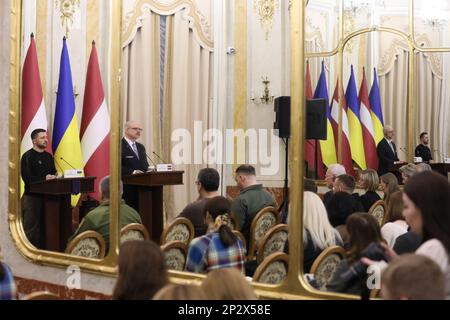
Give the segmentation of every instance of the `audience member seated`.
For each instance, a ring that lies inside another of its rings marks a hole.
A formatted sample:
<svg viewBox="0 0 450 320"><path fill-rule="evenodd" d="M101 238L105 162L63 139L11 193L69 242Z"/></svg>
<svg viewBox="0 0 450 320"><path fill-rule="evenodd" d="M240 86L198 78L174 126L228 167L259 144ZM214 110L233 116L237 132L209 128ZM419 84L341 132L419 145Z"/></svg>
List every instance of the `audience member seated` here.
<svg viewBox="0 0 450 320"><path fill-rule="evenodd" d="M378 175L376 171L372 169L368 169L363 171L360 179L361 183L361 187L366 190L366 193L360 196L360 199L363 206L365 212L369 212L370 209L375 202L381 200L380 196L376 192L379 186L379 179Z"/></svg>
<svg viewBox="0 0 450 320"><path fill-rule="evenodd" d="M303 248L304 252L303 257L303 265L305 273L309 273L313 263L323 250L331 246L343 246L343 242L337 230L332 227L328 219L328 216L324 205L320 198L316 194L309 192L304 192L303 226L304 227L303 236ZM285 252L288 253L288 242L286 242Z"/></svg>
<svg viewBox="0 0 450 320"><path fill-rule="evenodd" d="M419 173L425 171L432 171L432 170L431 166L427 163L421 162L423 163L420 163L416 164L416 172Z"/></svg>
<svg viewBox="0 0 450 320"><path fill-rule="evenodd" d="M203 281L201 287L205 293L209 300L256 300L257 298L248 280L235 268L228 268L226 269L220 269L211 271Z"/></svg>
<svg viewBox="0 0 450 320"><path fill-rule="evenodd" d="M387 243L389 247L393 248L396 240L400 235L405 234L408 230L408 226L404 218L403 213L403 191L397 191L392 194L390 198L389 206L387 208L387 214L386 223L382 226L381 231L383 238Z"/></svg>
<svg viewBox="0 0 450 320"><path fill-rule="evenodd" d="M16 300L17 296L17 290L13 275L8 265L0 261L0 301L9 300Z"/></svg>
<svg viewBox="0 0 450 320"><path fill-rule="evenodd" d="M327 289L328 291L360 295L363 297L369 297L369 289L367 288L366 281L367 275L365 274L361 277L347 277L347 275L351 274L350 268L352 268L354 263L358 263L364 250L372 243L381 243L382 239L379 225L375 217L367 213L353 213L348 219L346 224L350 239L349 248L347 252L347 258L339 263L331 280L327 285Z"/></svg>
<svg viewBox="0 0 450 320"><path fill-rule="evenodd" d="M209 298L205 294L201 287L193 285L175 284L168 284L160 290L155 294L153 300L169 300L173 301L190 300L206 300Z"/></svg>
<svg viewBox="0 0 450 320"><path fill-rule="evenodd" d="M407 254L394 259L383 272L381 280L381 294L383 299L390 300L441 300L445 299L446 292L445 283L445 277L440 268L434 261L427 257L421 255L411 254Z"/></svg>
<svg viewBox="0 0 450 320"><path fill-rule="evenodd" d="M435 172L426 171L414 175L409 179L405 187L403 196L404 208L403 214L408 224L413 232L421 236L423 242L419 248L414 252L417 254L427 256L439 265L446 278L446 293L447 299L450 299L450 260L449 256L450 248L450 185L446 178ZM384 248L386 257L391 260L397 257L397 254L385 244ZM377 264L382 267L387 265L384 261L376 262L364 257L363 262L368 265Z"/></svg>
<svg viewBox="0 0 450 320"><path fill-rule="evenodd" d="M120 248L118 263L118 278L113 293L113 300L148 300L152 298L156 292L168 283L168 278L165 261L163 253L158 245L152 241L126 241Z"/></svg>
<svg viewBox="0 0 450 320"><path fill-rule="evenodd" d="M380 177L381 183L380 182L381 187L381 191L384 193L383 202L384 200L386 206L389 206L390 195L395 192L400 190L397 177L394 174L390 173L386 173Z"/></svg>
<svg viewBox="0 0 450 320"><path fill-rule="evenodd" d="M100 185L101 201L100 206L91 211L84 217L76 231L68 241L69 242L78 235L86 231L91 230L98 232L103 238L105 240L106 252L109 252L109 234L110 218L109 214L110 202L110 180L109 176L107 176L101 180ZM120 229L129 224L135 223L142 224L142 222L139 213L129 206L122 200L119 208L120 220ZM123 185L120 181L120 196L122 196L123 190Z"/></svg>
<svg viewBox="0 0 450 320"><path fill-rule="evenodd" d="M256 178L256 172L254 167L250 165L242 165L236 169L235 176L235 180L240 191L240 194L236 197L232 203L232 211L236 218L238 219L239 229L246 239L248 246L250 243L250 229L253 219L260 210L269 206L276 207L276 202L271 194L263 188L262 184L258 184Z"/></svg>
<svg viewBox="0 0 450 320"><path fill-rule="evenodd" d="M347 218L353 213L363 211L362 206L360 202L352 195L346 192L336 192L331 199L329 204L327 208L328 217L330 222L333 227L337 227L341 225L345 225Z"/></svg>
<svg viewBox="0 0 450 320"><path fill-rule="evenodd" d="M407 253L413 253L419 248L422 243L422 237L411 231L409 231L404 234L399 236L398 236L393 247L393 250L399 255Z"/></svg>
<svg viewBox="0 0 450 320"><path fill-rule="evenodd" d="M329 203L334 192L333 191L334 184L335 180L338 176L346 174L346 170L344 166L340 164L331 164L328 168L325 175L325 180L327 187L331 190L326 193L325 193L323 197L323 201L326 207L327 207Z"/></svg>
<svg viewBox="0 0 450 320"><path fill-rule="evenodd" d="M308 178L304 178L304 191L309 191L317 194L318 190L318 188L316 182L313 180Z"/></svg>
<svg viewBox="0 0 450 320"><path fill-rule="evenodd" d="M244 269L245 251L241 240L232 232L230 226L230 200L220 196L208 200L206 204L206 223L208 226L208 233L205 235L193 240L189 246L186 267L186 271L201 273L206 273L212 270L223 268L236 268L243 273Z"/></svg>
<svg viewBox="0 0 450 320"><path fill-rule="evenodd" d="M401 174L403 182L404 186L410 178L417 173L417 169L416 165L412 164L413 163L409 163L399 168L399 170Z"/></svg>
<svg viewBox="0 0 450 320"><path fill-rule="evenodd" d="M359 194L354 192L356 185L356 183L354 177L349 175L341 175L336 178L335 181L333 189L335 193L338 192L345 192L353 196L360 209L359 211L363 212L364 211Z"/></svg>
<svg viewBox="0 0 450 320"><path fill-rule="evenodd" d="M220 183L220 177L218 171L212 168L204 168L199 171L197 178L196 185L199 196L195 202L188 204L178 216L179 217L183 217L189 219L193 224L195 231L194 237L205 235L207 227L205 224L205 207L207 199L213 198L220 195L218 191Z"/></svg>

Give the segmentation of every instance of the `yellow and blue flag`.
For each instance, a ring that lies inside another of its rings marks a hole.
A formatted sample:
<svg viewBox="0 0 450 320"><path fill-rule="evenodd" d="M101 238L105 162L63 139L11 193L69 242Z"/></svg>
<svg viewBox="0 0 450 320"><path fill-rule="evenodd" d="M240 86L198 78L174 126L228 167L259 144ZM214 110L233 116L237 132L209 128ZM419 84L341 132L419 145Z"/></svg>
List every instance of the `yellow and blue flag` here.
<svg viewBox="0 0 450 320"><path fill-rule="evenodd" d="M61 56L60 71L54 122L52 145L54 156L55 166L61 176L65 170L79 169L83 168L82 156L78 125L75 109L75 104L70 63L66 40L64 37L63 43L63 47ZM72 207L76 206L80 195L72 196Z"/></svg>
<svg viewBox="0 0 450 320"><path fill-rule="evenodd" d="M336 164L337 162L336 150L334 134L331 122L331 115L327 85L325 71L325 66L322 60L322 69L320 77L315 91L314 98L317 99L326 99L327 111L327 140L320 141L321 150L323 162L327 167L332 164Z"/></svg>
<svg viewBox="0 0 450 320"><path fill-rule="evenodd" d="M384 138L383 130L384 126L384 123L381 102L380 93L377 76L376 68L374 68L374 79L372 87L370 93L369 97L371 108L371 114L373 125L375 141L376 145Z"/></svg>
<svg viewBox="0 0 450 320"><path fill-rule="evenodd" d="M352 158L359 167L363 170L367 169L366 163L364 145L363 139L362 126L360 120L360 111L357 91L355 78L354 73L353 64L351 67L351 75L348 84L346 94L346 99L348 108L347 113L348 121L349 125L350 143Z"/></svg>

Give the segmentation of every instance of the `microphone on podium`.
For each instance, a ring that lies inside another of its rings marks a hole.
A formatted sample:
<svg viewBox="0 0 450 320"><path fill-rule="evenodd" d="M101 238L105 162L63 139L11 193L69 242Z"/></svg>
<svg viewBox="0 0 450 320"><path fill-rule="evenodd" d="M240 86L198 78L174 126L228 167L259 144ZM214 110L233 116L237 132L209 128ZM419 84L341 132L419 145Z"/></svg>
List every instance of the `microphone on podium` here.
<svg viewBox="0 0 450 320"><path fill-rule="evenodd" d="M157 153L153 151L152 153L163 163L156 166L157 171L162 171L160 172L168 171L172 171L173 169L173 165L171 164L166 163L166 161L160 157Z"/></svg>
<svg viewBox="0 0 450 320"><path fill-rule="evenodd" d="M71 167L73 170L77 170L77 169L62 157L60 157L60 161L61 160Z"/></svg>
<svg viewBox="0 0 450 320"><path fill-rule="evenodd" d="M152 153L163 163L166 163L166 161L161 158L157 153L153 151Z"/></svg>
<svg viewBox="0 0 450 320"><path fill-rule="evenodd" d="M63 173L64 177L67 178L75 178L82 177L83 175L83 170L77 169L70 163L62 157L60 157L60 161L61 160L73 169L74 170L65 170Z"/></svg>
<svg viewBox="0 0 450 320"><path fill-rule="evenodd" d="M154 166L149 166L149 170L151 171L155 171L157 169L157 165L155 163L146 152L146 155L148 159L152 164Z"/></svg>

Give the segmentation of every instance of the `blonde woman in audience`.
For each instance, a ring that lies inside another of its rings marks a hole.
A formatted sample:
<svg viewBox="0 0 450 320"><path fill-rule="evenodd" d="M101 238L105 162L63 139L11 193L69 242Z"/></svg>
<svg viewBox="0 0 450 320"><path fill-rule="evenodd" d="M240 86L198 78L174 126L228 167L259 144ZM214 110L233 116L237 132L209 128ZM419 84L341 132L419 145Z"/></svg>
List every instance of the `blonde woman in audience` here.
<svg viewBox="0 0 450 320"><path fill-rule="evenodd" d="M165 261L163 253L158 245L151 241L127 241L120 248L118 263L118 278L113 293L113 300L150 300L156 292L168 283L168 279Z"/></svg>
<svg viewBox="0 0 450 320"><path fill-rule="evenodd" d="M361 202L363 206L365 212L369 212L369 210L375 202L381 200L380 196L376 192L379 186L379 179L378 175L376 171L372 169L367 169L362 172L360 179L361 187L366 190L366 193L360 196Z"/></svg>
<svg viewBox="0 0 450 320"><path fill-rule="evenodd" d="M387 174L382 175L380 179L381 181L380 186L381 184L381 190L384 194L384 195L383 199L386 205L386 207L389 203L389 199L391 194L395 192L400 190L397 177L394 174L390 173L385 173Z"/></svg>
<svg viewBox="0 0 450 320"><path fill-rule="evenodd" d="M445 299L445 277L440 268L434 261L427 257L421 255L411 254L405 254L393 260L383 272L381 280L381 294L383 299L390 300L441 300Z"/></svg>
<svg viewBox="0 0 450 320"><path fill-rule="evenodd" d="M244 272L245 249L240 239L231 230L230 210L231 204L229 200L221 196L219 196L208 200L205 207L206 213L206 223L208 226L208 231L206 235L194 239L189 246L186 265L186 270L191 272L204 273L217 269L224 268L237 268L239 271Z"/></svg>
<svg viewBox="0 0 450 320"><path fill-rule="evenodd" d="M405 187L403 196L404 208L403 214L412 231L422 237L422 244L414 253L426 256L438 264L445 276L447 300L450 298L450 185L445 177L434 172L426 171L418 174L411 177ZM363 257L362 261L367 265L378 264L381 268L386 266L385 262L377 262ZM384 246L386 256L391 260L397 257L397 254L387 246Z"/></svg>
<svg viewBox="0 0 450 320"><path fill-rule="evenodd" d="M201 286L209 300L256 300L257 298L248 280L235 268L229 268L225 269L219 269L210 272L204 280Z"/></svg>
<svg viewBox="0 0 450 320"><path fill-rule="evenodd" d="M204 292L199 286L189 285L172 284L168 284L160 290L154 295L153 300L177 300L175 301L184 300L207 300L207 297Z"/></svg>
<svg viewBox="0 0 450 320"><path fill-rule="evenodd" d="M416 165L412 164L413 163L409 163L399 168L399 170L401 174L403 181L404 186L410 178L417 173L417 169Z"/></svg>
<svg viewBox="0 0 450 320"><path fill-rule="evenodd" d="M408 226L403 215L403 191L397 191L391 195L389 204L387 208L387 213L386 224L382 225L381 231L383 238L387 243L390 248L393 248L396 240L400 235L405 234L408 230Z"/></svg>

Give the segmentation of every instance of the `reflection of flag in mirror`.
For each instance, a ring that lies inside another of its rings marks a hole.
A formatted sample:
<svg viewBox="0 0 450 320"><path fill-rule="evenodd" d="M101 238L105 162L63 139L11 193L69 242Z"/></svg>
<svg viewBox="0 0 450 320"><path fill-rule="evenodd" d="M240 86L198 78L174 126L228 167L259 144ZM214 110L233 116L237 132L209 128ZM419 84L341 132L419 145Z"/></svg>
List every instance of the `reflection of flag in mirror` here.
<svg viewBox="0 0 450 320"><path fill-rule="evenodd" d="M380 92L378 82L376 69L374 67L374 79L369 98L370 102L371 110L371 115L373 124L375 140L376 146L384 137L383 131L384 123L382 109L380 96Z"/></svg>
<svg viewBox="0 0 450 320"><path fill-rule="evenodd" d="M325 68L324 61L322 61L322 69L320 77L316 89L314 96L315 99L326 99L327 113L327 140L323 141L320 141L323 163L327 166L337 163L336 150L333 130L331 124L331 115L330 111L329 98L327 89L327 85L325 73Z"/></svg>
<svg viewBox="0 0 450 320"><path fill-rule="evenodd" d="M309 169L315 169L315 150L316 140L305 140L305 161L307 161ZM307 60L306 67L306 75L305 79L306 83L305 92L306 100L310 100L313 99L312 84L309 63ZM322 157L320 148L318 148L317 157L318 157L317 162L319 164L317 170L318 177L322 180L325 176ZM307 112L305 108L305 114ZM306 109L306 103L305 106Z"/></svg>
<svg viewBox="0 0 450 320"><path fill-rule="evenodd" d="M351 154L349 142L349 133L347 113L347 106L345 97L342 92L343 99L342 104L342 165L345 167L347 174L355 176ZM339 94L338 96L339 88L339 82L337 82L331 106L331 113L333 130L335 135L335 144L338 145L337 136L338 138L339 116Z"/></svg>
<svg viewBox="0 0 450 320"><path fill-rule="evenodd" d="M369 100L367 84L365 73L365 69L363 67L363 79L361 83L360 91L359 95L360 115L363 136L365 156L366 162L367 167L371 169L378 170L378 158L374 136L374 132L371 114L370 108L371 109Z"/></svg>
<svg viewBox="0 0 450 320"><path fill-rule="evenodd" d="M84 171L86 176L95 176L99 183L103 177L109 175L110 135L110 119L104 93L95 43L93 43L87 71L85 91L84 96L83 111L80 132ZM95 183L95 191L91 196L99 201L98 183Z"/></svg>
<svg viewBox="0 0 450 320"><path fill-rule="evenodd" d="M22 76L22 98L21 121L21 156L33 147L31 137L31 133L36 129L48 130L48 125L42 87L40 77L36 46L34 35L32 34L30 38L30 45L24 62ZM20 193L22 197L24 190L24 185L22 179ZM51 146L49 142L46 151L51 152Z"/></svg>
<svg viewBox="0 0 450 320"><path fill-rule="evenodd" d="M74 169L82 169L82 158L77 118L75 111L75 104L70 63L67 47L66 39L64 37L61 59L59 79L53 131L53 141L52 145L53 149L56 169L64 171ZM72 206L76 206L79 200L79 196L72 196Z"/></svg>
<svg viewBox="0 0 450 320"><path fill-rule="evenodd" d="M355 162L362 170L366 170L366 165L364 149L362 130L360 119L360 113L355 79L353 65L351 67L351 73L347 87L346 94L346 100L348 108L347 114L349 123L350 144L352 156L352 158Z"/></svg>

